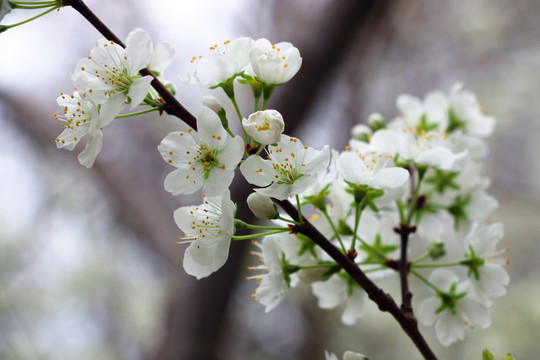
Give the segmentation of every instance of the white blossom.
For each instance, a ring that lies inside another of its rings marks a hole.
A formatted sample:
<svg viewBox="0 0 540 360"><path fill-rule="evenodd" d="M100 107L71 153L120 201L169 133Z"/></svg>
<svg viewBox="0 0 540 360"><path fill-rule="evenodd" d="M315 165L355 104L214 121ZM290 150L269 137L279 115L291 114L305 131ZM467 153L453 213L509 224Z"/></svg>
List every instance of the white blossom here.
<svg viewBox="0 0 540 360"><path fill-rule="evenodd" d="M506 250L497 249L497 245L504 235L502 223L498 223L487 225L481 225L476 222L473 223L470 231L464 239L464 249L466 254L466 258L470 261L469 281L470 281L472 293L476 296L487 306L491 306L491 298L506 295L506 287L509 283L509 276L503 265L507 263L503 261L499 261L494 257L504 254Z"/></svg>
<svg viewBox="0 0 540 360"><path fill-rule="evenodd" d="M427 94L423 102L419 99L410 95L399 95L395 103L402 114L402 118L407 125L416 128L424 126L433 126L442 131L446 130L448 123L448 113L449 101L447 96L443 93L439 91L435 91ZM425 123L421 124L423 120Z"/></svg>
<svg viewBox="0 0 540 360"><path fill-rule="evenodd" d="M277 110L266 110L253 113L247 118L242 119L242 124L247 134L260 144L267 145L279 142L281 138L281 134L283 133L285 124L282 116Z"/></svg>
<svg viewBox="0 0 540 360"><path fill-rule="evenodd" d="M79 92L85 97L98 104L102 104L111 99L119 98L123 101L130 102L132 109L141 103L148 93L152 76L141 77L138 72L149 65L152 60L152 41L148 33L141 29L136 29L128 35L125 49L111 41L103 39L99 40L88 58L84 58L78 61L72 79Z"/></svg>
<svg viewBox="0 0 540 360"><path fill-rule="evenodd" d="M447 346L459 340L462 340L464 336L464 326L468 325L472 327L476 325L486 329L491 323L488 308L472 296L467 296L468 286L468 282L458 282L457 276L448 270L444 269L437 269L430 275L429 280L434 286L438 288L441 292L424 300L420 306L418 313L419 317L423 324L430 326L435 325L435 331L438 338L442 345Z"/></svg>
<svg viewBox="0 0 540 360"><path fill-rule="evenodd" d="M294 287L299 282L296 274L291 273L287 267L290 261L295 263L302 260L298 253L301 245L296 237L291 234L278 234L266 236L261 246L258 242L253 242L262 251L251 251L250 253L257 256L261 264L257 266L247 267L251 271L264 271L265 273L246 278L258 280L258 287L251 296L254 300L259 302L266 307L264 312L268 312L275 308L285 297L288 291L289 287Z"/></svg>
<svg viewBox="0 0 540 360"><path fill-rule="evenodd" d="M338 159L338 170L345 181L360 185L366 185L373 188L387 189L393 189L401 186L409 179L409 174L407 170L394 166L391 155L372 150L368 144L355 140L351 140L351 150L341 153Z"/></svg>
<svg viewBox="0 0 540 360"><path fill-rule="evenodd" d="M165 178L165 189L174 195L183 194L190 194L202 188L204 193L208 196L216 196L225 191L231 183L234 176L234 170L242 157L244 149L243 140L237 136L231 139L223 128L217 114L208 108L204 106L202 111L197 117L197 132L190 129L186 132L182 131L172 132L164 138L158 148L164 160L177 168Z"/></svg>
<svg viewBox="0 0 540 360"><path fill-rule="evenodd" d="M299 50L290 43L286 42L281 42L273 45L266 39L262 38L254 42L253 47L249 54L251 67L255 75L256 79L268 85L279 85L288 81L297 73L301 66L302 60Z"/></svg>
<svg viewBox="0 0 540 360"><path fill-rule="evenodd" d="M276 146L271 145L267 147L268 159L265 160L258 156L250 156L240 167L242 174L249 183L259 186L269 186L261 189L256 189L257 192L269 197L274 197L280 200L299 194L315 183L317 176L325 171L328 165L329 159L329 147L325 146L322 151L318 151L303 145L298 139L290 137L286 135L282 135L281 140Z"/></svg>
<svg viewBox="0 0 540 360"><path fill-rule="evenodd" d="M212 54L205 56L193 57L190 62L198 64L194 73L188 73L179 75L180 80L186 84L214 88L232 81L244 72L246 66L249 62L249 53L252 48L253 40L247 37L241 37L230 41L226 41L221 45L216 44L210 47Z"/></svg>
<svg viewBox="0 0 540 360"><path fill-rule="evenodd" d="M70 96L62 94L57 98L57 102L63 109L63 115L55 115L55 118L62 121L65 128L63 132L56 138L56 144L58 148L64 148L68 150L73 150L80 140L88 136L89 138L84 150L78 156L79 162L84 166L88 168L92 167L97 156L102 148L102 142L103 134L101 129L110 123L121 110L124 105L123 100L119 98L115 98L102 105L100 108L81 96L78 92L74 92L74 94Z"/></svg>
<svg viewBox="0 0 540 360"><path fill-rule="evenodd" d="M495 124L495 119L492 117L484 115L478 102L475 95L471 92L463 89L463 85L459 83L453 86L450 93L450 105L453 112L454 120L458 122L458 126L462 126L467 133L481 137L486 137L492 134Z"/></svg>
<svg viewBox="0 0 540 360"><path fill-rule="evenodd" d="M263 195L256 192L252 192L247 199L248 208L252 211L254 215L261 219L276 219L279 213L276 206L269 197Z"/></svg>
<svg viewBox="0 0 540 360"><path fill-rule="evenodd" d="M215 197L204 197L204 202L199 206L193 206L181 207L174 212L174 218L177 225L186 235L181 243L186 242L190 243L189 247L185 250L183 265L186 272L191 275L199 279L206 277L223 266L227 260L232 236L234 232L234 214L235 208L234 204L231 200L229 191L226 191L220 195Z"/></svg>
<svg viewBox="0 0 540 360"><path fill-rule="evenodd" d="M365 304L367 297L366 292L347 277L343 277L338 274L331 277L327 280L313 283L312 286L313 293L318 299L318 304L320 308L327 309L332 309L342 304L345 304L345 308L342 314L341 320L343 324L350 326L356 323L356 321L362 317L365 311Z"/></svg>

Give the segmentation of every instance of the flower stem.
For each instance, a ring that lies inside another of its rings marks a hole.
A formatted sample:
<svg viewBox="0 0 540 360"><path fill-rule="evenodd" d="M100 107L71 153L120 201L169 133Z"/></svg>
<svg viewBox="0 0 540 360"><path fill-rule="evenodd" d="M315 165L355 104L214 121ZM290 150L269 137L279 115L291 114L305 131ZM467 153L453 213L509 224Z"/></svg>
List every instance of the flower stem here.
<svg viewBox="0 0 540 360"><path fill-rule="evenodd" d="M273 230L286 231L284 230L289 231L291 230L287 227L272 227L255 225L244 223L243 224L245 227L245 229L260 230L270 230L275 231Z"/></svg>
<svg viewBox="0 0 540 360"><path fill-rule="evenodd" d="M234 107L236 112L241 126L243 131L245 142L248 143L248 135L244 128L243 124L242 123L242 116L239 107L235 98L233 94L232 96L229 96L230 99L233 104Z"/></svg>
<svg viewBox="0 0 540 360"><path fill-rule="evenodd" d="M50 2L47 4L42 4L28 5L24 5L12 4L15 5L11 8L16 9L21 9L28 10L37 9L46 8L54 6L56 8L60 7L57 2Z"/></svg>
<svg viewBox="0 0 540 360"><path fill-rule="evenodd" d="M60 3L57 1L8 1L12 7L19 5L43 5L47 4L52 6L53 5L57 5Z"/></svg>
<svg viewBox="0 0 540 360"><path fill-rule="evenodd" d="M56 6L52 7L46 11L28 19L14 24L8 25L4 25L2 31L5 31L11 28L22 25L29 22L34 20L51 12L60 7L62 6L60 5L54 5Z"/></svg>
<svg viewBox="0 0 540 360"><path fill-rule="evenodd" d="M236 236L232 236L232 241L236 241L249 240L256 238L265 237L265 236L277 234L290 231L290 229L285 228L281 228L283 229L262 233L255 234Z"/></svg>
<svg viewBox="0 0 540 360"><path fill-rule="evenodd" d="M144 114L159 110L161 109L157 107L153 107L148 109L147 109L132 113L118 115L114 118L118 119L121 118L125 118L135 116Z"/></svg>
<svg viewBox="0 0 540 360"><path fill-rule="evenodd" d="M336 228L326 209L322 209L321 211L324 215L328 222L332 228L336 237L339 242L343 253L345 253L347 252L345 247L339 234L339 233Z"/></svg>
<svg viewBox="0 0 540 360"><path fill-rule="evenodd" d="M440 293L441 291L434 285L416 271L411 269L410 272L413 274L423 282L429 287L435 291L436 293Z"/></svg>
<svg viewBox="0 0 540 360"><path fill-rule="evenodd" d="M464 265L462 261L456 261L454 262L443 262L439 263L421 264L414 264L416 263L411 264L411 268L429 268L446 267L453 266Z"/></svg>
<svg viewBox="0 0 540 360"><path fill-rule="evenodd" d="M362 209L364 207L360 206L363 205L365 197L359 202L355 202L355 223L351 245L350 250L353 251L355 247L356 243L357 235Z"/></svg>
<svg viewBox="0 0 540 360"><path fill-rule="evenodd" d="M300 227L303 226L303 218L301 210L301 206L300 199L298 195L296 195L297 208L299 221L299 225Z"/></svg>

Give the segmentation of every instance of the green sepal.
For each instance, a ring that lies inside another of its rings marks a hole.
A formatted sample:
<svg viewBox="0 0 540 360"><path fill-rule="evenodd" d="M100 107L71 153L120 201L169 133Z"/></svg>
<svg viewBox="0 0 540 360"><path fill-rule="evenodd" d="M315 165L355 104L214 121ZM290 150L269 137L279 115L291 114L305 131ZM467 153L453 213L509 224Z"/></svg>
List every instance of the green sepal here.
<svg viewBox="0 0 540 360"><path fill-rule="evenodd" d="M420 120L420 121L416 127L416 128L419 134L420 133L423 131L428 132L432 130L434 130L438 128L438 124L434 123L429 123L427 120L427 115L425 114L423 114Z"/></svg>
<svg viewBox="0 0 540 360"><path fill-rule="evenodd" d="M471 199L471 195L464 196L457 196L454 202L454 204L450 205L447 209L450 214L454 216L454 225L457 230L461 221L467 221L468 219L467 212L466 214L465 208L469 203Z"/></svg>
<svg viewBox="0 0 540 360"><path fill-rule="evenodd" d="M300 248L298 252L298 256L299 256L303 255L307 250L313 256L318 259L315 249L316 244L308 237L302 234L296 234L296 236L301 243L301 244Z"/></svg>
<svg viewBox="0 0 540 360"><path fill-rule="evenodd" d="M291 274L300 270L300 267L296 265L290 265L283 252L281 254L281 263L282 272L284 279L286 282L288 287L290 287L290 280L291 282L290 276Z"/></svg>
<svg viewBox="0 0 540 360"><path fill-rule="evenodd" d="M460 186L455 183L455 179L459 174L458 172L446 171L435 169L435 173L430 177L426 179L426 183L432 183L437 193L442 194L448 189L459 190Z"/></svg>
<svg viewBox="0 0 540 360"><path fill-rule="evenodd" d="M327 211L326 210L326 198L329 194L330 192L329 190L330 184L328 184L318 193L314 195L307 196L306 195L304 204L308 203L312 205L319 210L323 212Z"/></svg>
<svg viewBox="0 0 540 360"><path fill-rule="evenodd" d="M249 227L249 225L243 221L238 219L234 219L234 224L235 230L246 229L250 228Z"/></svg>
<svg viewBox="0 0 540 360"><path fill-rule="evenodd" d="M427 251L428 251L429 256L432 260L436 260L441 258L445 256L446 254L445 248L445 244L442 242L438 242L434 241L430 243L429 243Z"/></svg>
<svg viewBox="0 0 540 360"><path fill-rule="evenodd" d="M436 314L440 313L446 309L448 309L452 315L457 315L457 302L468 294L466 292L456 293L457 288L457 284L453 283L450 288L449 292L444 292L440 291L436 294L441 300L441 305L436 310Z"/></svg>
<svg viewBox="0 0 540 360"><path fill-rule="evenodd" d="M385 255L394 252L398 247L395 245L383 245L382 240L380 234L377 234L374 243L371 245L360 244L360 249L364 251L368 255L364 261L369 262L379 262L383 263L387 259Z"/></svg>
<svg viewBox="0 0 540 360"><path fill-rule="evenodd" d="M322 281L326 281L327 280L334 274L338 273L341 269L341 267L337 264L328 268L322 275Z"/></svg>
<svg viewBox="0 0 540 360"><path fill-rule="evenodd" d="M448 126L446 130L447 133L451 133L455 131L455 130L464 129L466 128L466 122L465 122L457 117L453 109L449 109L448 111L448 115L449 121Z"/></svg>
<svg viewBox="0 0 540 360"><path fill-rule="evenodd" d="M485 264L485 260L484 259L477 256L476 255L474 249L470 244L469 247L470 253L466 255L466 259L461 262L464 265L468 266L469 268L468 276L470 277L472 275L477 281L479 278L479 268Z"/></svg>

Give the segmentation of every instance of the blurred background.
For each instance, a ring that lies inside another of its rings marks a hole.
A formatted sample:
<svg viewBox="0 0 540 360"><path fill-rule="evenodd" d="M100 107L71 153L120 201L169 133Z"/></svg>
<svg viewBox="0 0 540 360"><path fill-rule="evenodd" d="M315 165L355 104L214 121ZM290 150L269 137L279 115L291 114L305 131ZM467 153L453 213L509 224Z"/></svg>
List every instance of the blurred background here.
<svg viewBox="0 0 540 360"><path fill-rule="evenodd" d="M172 197L162 189L165 175L173 169L164 162L156 148L163 137L180 124L176 118L144 116L115 121L105 130L104 149L90 171L78 164L76 153L57 149L53 141L62 128L52 115L60 110L55 101L61 91L72 92L69 76L79 58L87 56L99 34L74 10L66 8L0 35L0 359L131 359L140 360L323 359L325 349L340 355L346 350L360 351L376 359L418 359L420 355L390 316L373 310L353 328L339 323L340 311L320 311L307 285L291 291L284 302L269 314L247 297L255 283L245 282L246 265L253 262L242 245L234 244L228 264L212 277L197 282L182 269L183 248L174 245L181 233L172 220L173 209L198 201L198 197ZM349 139L349 129L377 110L389 119L396 115L395 98L403 92L422 97L432 89L448 90L457 81L476 93L487 113L498 119L485 172L493 179L490 191L501 203L493 219L505 223L505 244L510 246L510 294L494 302L490 329L466 331L466 341L443 349L428 328L420 328L441 359L480 359L482 348L489 347L499 360L508 351L521 360L538 358L540 325L540 243L540 141L540 23L540 1L462 0L455 1L299 0L146 1L134 0L87 0L87 4L122 39L136 26L149 31L155 42L168 41L176 50L175 60L165 74L178 86L177 98L194 114L200 111L202 95L222 96L221 91L190 87L179 83L176 74L194 70L188 60L207 52L210 45L241 36L266 37L273 42L290 41L300 49L304 67L290 83L277 89L269 106L280 110L286 121L286 132L319 149L325 143L342 150ZM19 10L5 16L3 25L29 18L33 13ZM240 182L232 189L242 211L245 188ZM248 113L250 97L242 104Z"/></svg>

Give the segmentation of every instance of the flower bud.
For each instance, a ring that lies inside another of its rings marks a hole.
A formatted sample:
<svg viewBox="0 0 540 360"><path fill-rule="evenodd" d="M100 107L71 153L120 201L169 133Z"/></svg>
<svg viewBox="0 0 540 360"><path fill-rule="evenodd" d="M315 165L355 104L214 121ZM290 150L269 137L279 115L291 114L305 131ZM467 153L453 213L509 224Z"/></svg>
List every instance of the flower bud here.
<svg viewBox="0 0 540 360"><path fill-rule="evenodd" d="M256 141L263 145L267 145L279 142L281 138L281 135L284 130L284 123L282 115L277 110L265 110L263 111L259 111L252 114L247 119L243 118L242 123L246 132Z"/></svg>
<svg viewBox="0 0 540 360"><path fill-rule="evenodd" d="M378 113L372 113L368 118L368 122L369 126L373 132L386 127L386 121L382 115Z"/></svg>
<svg viewBox="0 0 540 360"><path fill-rule="evenodd" d="M269 197L267 197L256 192L254 192L248 196L247 201L248 206L255 216L262 219L276 219L279 215L279 213L276 206Z"/></svg>
<svg viewBox="0 0 540 360"><path fill-rule="evenodd" d="M206 95L203 99L203 105L209 108L217 114L223 109L223 107L219 101L218 99L213 96L209 95Z"/></svg>
<svg viewBox="0 0 540 360"><path fill-rule="evenodd" d="M446 252L444 243L440 242L438 242L432 241L428 246L428 253L430 258L434 260L436 260L445 256Z"/></svg>
<svg viewBox="0 0 540 360"><path fill-rule="evenodd" d="M228 125L228 121L225 110L221 104L218 99L210 95L208 95L203 98L203 105L207 107L213 111L217 114L221 122L223 127L225 130L229 129Z"/></svg>
<svg viewBox="0 0 540 360"><path fill-rule="evenodd" d="M365 139L369 138L372 134L371 128L364 124L356 124L351 130L351 136L355 139L364 141Z"/></svg>
<svg viewBox="0 0 540 360"><path fill-rule="evenodd" d="M0 0L0 20L8 13L10 12L12 8L11 7L8 0Z"/></svg>

